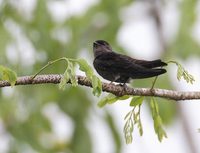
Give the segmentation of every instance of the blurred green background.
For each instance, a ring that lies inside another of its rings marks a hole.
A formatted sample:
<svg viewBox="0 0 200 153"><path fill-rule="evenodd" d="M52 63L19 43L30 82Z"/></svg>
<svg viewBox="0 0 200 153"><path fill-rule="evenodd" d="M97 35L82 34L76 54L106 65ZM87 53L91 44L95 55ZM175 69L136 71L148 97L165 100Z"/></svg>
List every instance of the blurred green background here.
<svg viewBox="0 0 200 153"><path fill-rule="evenodd" d="M8 67L16 71L18 76L31 75L36 72L49 61L62 57L79 58L86 58L91 66L93 57L92 48L93 41L100 39L106 40L112 45L114 49L125 53L125 50L121 44L118 34L123 22L124 17L120 13L131 6L138 5L147 10L140 18L150 18L154 24L154 35L158 38L158 42L160 46L159 55L163 60L168 60L175 59L184 61L191 55L198 57L200 56L200 47L197 40L192 34L199 17L199 1L195 0L185 0L179 1L173 0L150 0L140 0L136 1L126 0L94 0L86 1L76 0L75 2L67 0L0 0L0 64ZM88 125L89 119L95 116L107 124L110 134L109 139L113 145L107 146L112 148L113 152L123 152L125 142L122 136L123 131L116 125L115 118L116 116L111 113L112 109L104 109L99 111L96 104L99 99L93 96L91 90L85 87L71 87L69 84L64 91L59 90L57 85L46 85L36 85L20 86L12 88L5 88L0 90L0 123L2 139L1 141L7 144L3 152L14 153L32 152L47 153L91 153L98 149L94 148L95 140L92 135L91 130L93 125ZM174 6L178 15L177 28L171 38L165 38L164 31L170 23L164 22L162 10L171 5ZM171 126L176 116L176 110L178 107L172 102L166 102L166 100L159 99L160 112L166 125ZM163 75L157 82L156 87L171 89L176 88L168 75ZM44 73L63 73L65 68L62 62L49 67ZM138 81L134 81L133 86L149 87L153 79ZM77 6L85 5L87 1L87 7L82 11L75 11L72 6ZM67 135L62 137L62 129L69 131ZM61 6L66 6L66 9L58 10ZM136 16L140 12L135 12ZM98 128L93 130L102 130Z"/></svg>

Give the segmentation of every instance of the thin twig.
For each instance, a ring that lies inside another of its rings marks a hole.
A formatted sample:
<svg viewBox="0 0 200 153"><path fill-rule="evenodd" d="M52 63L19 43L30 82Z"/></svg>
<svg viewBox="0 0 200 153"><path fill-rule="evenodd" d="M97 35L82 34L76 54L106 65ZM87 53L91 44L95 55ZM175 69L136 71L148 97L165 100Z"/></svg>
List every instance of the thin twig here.
<svg viewBox="0 0 200 153"><path fill-rule="evenodd" d="M62 60L67 61L67 58L63 57L52 61L50 61L37 72L32 78L32 80L44 70L51 65L57 62Z"/></svg>
<svg viewBox="0 0 200 153"><path fill-rule="evenodd" d="M158 77L157 75L153 81L152 85L151 90L153 90L155 84Z"/></svg>

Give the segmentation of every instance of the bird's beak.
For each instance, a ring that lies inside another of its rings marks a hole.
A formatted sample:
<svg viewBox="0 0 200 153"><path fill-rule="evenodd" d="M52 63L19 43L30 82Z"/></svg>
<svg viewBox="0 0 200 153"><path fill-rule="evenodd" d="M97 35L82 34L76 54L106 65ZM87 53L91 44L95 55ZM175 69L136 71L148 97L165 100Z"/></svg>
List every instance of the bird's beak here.
<svg viewBox="0 0 200 153"><path fill-rule="evenodd" d="M96 41L92 44L97 45L98 45L98 43Z"/></svg>
<svg viewBox="0 0 200 153"><path fill-rule="evenodd" d="M94 42L93 45L95 47L97 47L98 43L96 42Z"/></svg>

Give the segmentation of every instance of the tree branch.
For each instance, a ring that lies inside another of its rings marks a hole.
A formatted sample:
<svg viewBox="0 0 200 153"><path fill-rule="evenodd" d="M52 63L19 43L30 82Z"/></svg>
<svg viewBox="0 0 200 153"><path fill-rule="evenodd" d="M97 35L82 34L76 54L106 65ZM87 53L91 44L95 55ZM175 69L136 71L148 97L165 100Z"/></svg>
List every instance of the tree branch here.
<svg viewBox="0 0 200 153"><path fill-rule="evenodd" d="M200 92L195 91L193 92L174 91L172 90L160 89L140 88L136 88L126 87L126 90L123 89L125 88L119 85L118 85L106 83L102 83L102 90L105 92L111 93L117 96L129 95L138 96L151 96L164 98L174 100L187 100L200 99ZM43 84L50 83L57 84L60 82L62 75L56 74L50 74L48 75L39 75L32 79L32 76L28 76L18 77L18 78L15 85L26 85ZM77 76L78 82L79 85L88 86L88 87L92 87L90 80L85 77L81 76ZM0 81L0 88L8 86L10 86L10 83L6 81ZM70 82L71 81L67 82L70 83Z"/></svg>

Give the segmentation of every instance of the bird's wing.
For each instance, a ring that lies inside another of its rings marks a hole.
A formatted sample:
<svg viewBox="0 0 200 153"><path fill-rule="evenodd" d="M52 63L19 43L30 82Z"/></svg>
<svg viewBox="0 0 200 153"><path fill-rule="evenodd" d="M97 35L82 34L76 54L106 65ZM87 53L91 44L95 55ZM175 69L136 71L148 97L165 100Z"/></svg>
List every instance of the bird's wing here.
<svg viewBox="0 0 200 153"><path fill-rule="evenodd" d="M97 63L98 62L100 66L108 71L110 71L121 74L122 75L128 75L133 78L145 78L159 75L164 73L167 71L164 69L150 69L153 67L150 63L152 62L148 61L144 61L144 63L142 63L142 60L136 60L129 57L125 55L123 55L113 52L102 52L102 53L99 57L98 55L95 59Z"/></svg>
<svg viewBox="0 0 200 153"><path fill-rule="evenodd" d="M134 63L144 67L147 68L153 68L167 66L167 63L161 61L160 59L151 61L142 60L132 59L134 58L129 58L130 61L134 62Z"/></svg>
<svg viewBox="0 0 200 153"><path fill-rule="evenodd" d="M95 60L103 66L101 67L107 68L111 68L109 69L116 70L118 72L124 71L122 72L128 71L126 72L130 71L130 69L134 71L140 71L140 69L144 69L145 67L138 65L140 64L135 64L135 62L130 60L130 57L113 52L102 52L101 55L96 57Z"/></svg>

